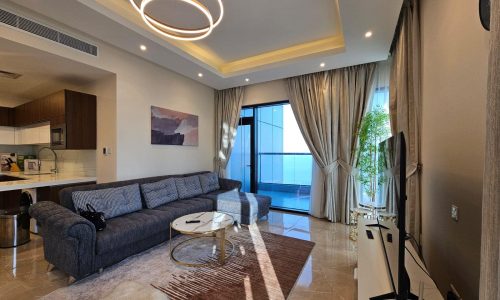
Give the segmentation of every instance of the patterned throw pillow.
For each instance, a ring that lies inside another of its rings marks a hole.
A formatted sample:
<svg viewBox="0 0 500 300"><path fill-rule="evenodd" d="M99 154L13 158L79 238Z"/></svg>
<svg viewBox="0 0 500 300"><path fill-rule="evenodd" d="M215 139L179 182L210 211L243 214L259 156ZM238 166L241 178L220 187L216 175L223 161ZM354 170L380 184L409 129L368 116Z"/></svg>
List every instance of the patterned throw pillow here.
<svg viewBox="0 0 500 300"><path fill-rule="evenodd" d="M204 174L198 175L199 177L203 193L207 193L220 189L218 175L213 172L212 172Z"/></svg>
<svg viewBox="0 0 500 300"><path fill-rule="evenodd" d="M141 189L144 196L145 201L148 208L154 208L167 203L178 199L178 194L174 178L169 178L167 179L152 183L144 184L141 185Z"/></svg>
<svg viewBox="0 0 500 300"><path fill-rule="evenodd" d="M180 178L175 178L175 183L177 188L178 194L180 199L185 199L189 198L203 194L199 178L196 174L195 176L192 176Z"/></svg>
<svg viewBox="0 0 500 300"><path fill-rule="evenodd" d="M72 193L73 202L77 212L87 210L87 203L91 204L97 212L103 212L105 219L108 219L140 210L142 209L142 205L139 187L139 184L133 184L131 185L115 188L87 191L77 191Z"/></svg>

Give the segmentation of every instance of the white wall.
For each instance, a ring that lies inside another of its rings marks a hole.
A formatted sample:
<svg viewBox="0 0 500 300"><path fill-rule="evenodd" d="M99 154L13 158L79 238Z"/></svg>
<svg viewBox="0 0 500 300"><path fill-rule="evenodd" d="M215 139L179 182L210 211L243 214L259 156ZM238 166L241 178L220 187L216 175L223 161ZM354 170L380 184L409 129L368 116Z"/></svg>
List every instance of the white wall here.
<svg viewBox="0 0 500 300"><path fill-rule="evenodd" d="M117 88L116 75L113 74L99 80L84 88L84 92L96 95L97 99L97 150L95 154L94 164L96 164L96 176L99 182L111 182L117 179L116 157L115 153L117 149L117 125L116 110ZM103 147L108 147L111 151L112 155L103 155Z"/></svg>
<svg viewBox="0 0 500 300"><path fill-rule="evenodd" d="M146 176L180 173L212 169L214 153L214 120L213 89L183 76L148 62L140 58L79 33L75 30L54 22L38 15L36 18L61 29L96 43L99 47L99 57L94 57L46 40L0 25L0 36L7 39L111 72L116 74L116 109L113 110L112 92L105 92L109 97L106 105L98 105L98 142L100 147L104 145L112 147L114 159L97 156L97 169L98 181L109 181L115 175L107 169L116 170L116 179L125 179ZM150 109L151 105L187 112L199 116L199 147L164 146L155 146L150 144ZM113 135L112 124L116 124L115 142ZM111 126L109 131L101 126ZM111 108L108 112L104 107ZM23 14L33 14L27 11Z"/></svg>
<svg viewBox="0 0 500 300"><path fill-rule="evenodd" d="M461 0L426 0L421 2L422 68L422 119L422 161L423 165L422 182L422 243L424 256L431 273L444 293L449 290L449 285L453 284L464 299L478 299L480 253L482 181L484 163L487 77L489 42L489 33L481 27L477 11L477 1ZM451 204L459 206L459 222L453 221L450 216Z"/></svg>

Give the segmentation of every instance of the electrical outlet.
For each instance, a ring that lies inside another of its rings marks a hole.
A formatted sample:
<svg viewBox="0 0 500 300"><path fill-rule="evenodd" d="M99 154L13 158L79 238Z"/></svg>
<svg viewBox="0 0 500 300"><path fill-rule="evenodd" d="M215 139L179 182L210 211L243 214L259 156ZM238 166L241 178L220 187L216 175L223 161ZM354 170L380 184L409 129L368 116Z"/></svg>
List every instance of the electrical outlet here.
<svg viewBox="0 0 500 300"><path fill-rule="evenodd" d="M451 217L453 220L458 222L458 206L454 205L452 205L451 208Z"/></svg>

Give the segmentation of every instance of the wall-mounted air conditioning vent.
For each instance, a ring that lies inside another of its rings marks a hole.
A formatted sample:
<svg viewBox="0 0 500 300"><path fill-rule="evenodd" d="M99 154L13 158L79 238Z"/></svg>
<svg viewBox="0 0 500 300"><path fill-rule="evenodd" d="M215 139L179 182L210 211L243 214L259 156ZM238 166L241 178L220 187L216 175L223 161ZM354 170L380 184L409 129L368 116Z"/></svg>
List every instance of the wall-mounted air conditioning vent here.
<svg viewBox="0 0 500 300"><path fill-rule="evenodd" d="M46 26L4 10L0 8L0 23L2 23L19 29L50 40L94 56L97 56L98 49L97 46L91 44Z"/></svg>

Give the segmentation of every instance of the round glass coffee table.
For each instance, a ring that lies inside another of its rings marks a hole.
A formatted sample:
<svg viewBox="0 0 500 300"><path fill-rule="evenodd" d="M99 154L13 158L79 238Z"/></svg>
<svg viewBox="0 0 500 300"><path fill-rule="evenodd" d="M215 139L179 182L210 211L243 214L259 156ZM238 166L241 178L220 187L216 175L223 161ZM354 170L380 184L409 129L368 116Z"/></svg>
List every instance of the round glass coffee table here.
<svg viewBox="0 0 500 300"><path fill-rule="evenodd" d="M224 264L227 258L229 258L233 253L234 249L234 245L230 240L226 239L226 229L231 227L234 223L234 218L230 215L218 212L201 212L183 216L174 220L170 225L170 253L171 259L177 264L192 267L201 267L211 265L215 263ZM201 239L204 238L215 238L217 241L219 253L217 261L206 263L193 263L180 260L175 257L175 252L180 246L197 239ZM172 244L172 230L178 231L180 233L186 235L195 236L193 237L182 241L173 247ZM226 245L229 244L231 248L229 254L226 254ZM188 221L200 221L195 223L191 223Z"/></svg>

